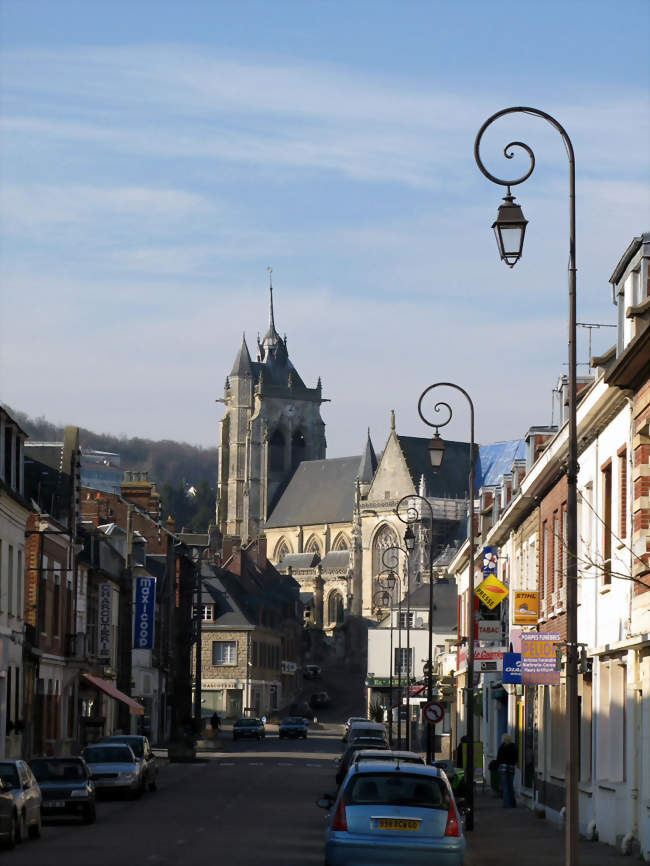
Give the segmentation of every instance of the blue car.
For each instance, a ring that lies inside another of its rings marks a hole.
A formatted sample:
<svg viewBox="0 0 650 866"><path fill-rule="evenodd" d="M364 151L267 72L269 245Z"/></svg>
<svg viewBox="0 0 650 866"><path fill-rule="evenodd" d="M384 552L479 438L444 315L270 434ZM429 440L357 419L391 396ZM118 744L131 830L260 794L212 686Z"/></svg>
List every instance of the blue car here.
<svg viewBox="0 0 650 866"><path fill-rule="evenodd" d="M279 727L279 738L302 738L307 739L308 727L308 722L304 717L298 716L289 716L284 718Z"/></svg>
<svg viewBox="0 0 650 866"><path fill-rule="evenodd" d="M415 764L396 766L369 762L352 765L336 796L326 795L316 803L330 810L325 841L325 861L328 866L402 866L407 863L411 866L462 866L465 849L465 840L462 829L461 817L445 774L436 768Z"/></svg>

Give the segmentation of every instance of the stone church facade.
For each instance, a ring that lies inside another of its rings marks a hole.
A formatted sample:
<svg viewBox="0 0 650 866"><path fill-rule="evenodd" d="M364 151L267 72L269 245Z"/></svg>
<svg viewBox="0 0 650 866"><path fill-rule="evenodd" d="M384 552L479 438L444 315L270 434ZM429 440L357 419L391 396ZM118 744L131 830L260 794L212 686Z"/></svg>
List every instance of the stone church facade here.
<svg viewBox="0 0 650 866"><path fill-rule="evenodd" d="M291 574L300 584L306 622L332 635L347 615L368 618L380 615L380 578L390 565L399 574L402 593L428 580L429 547L432 543L436 568L443 568L449 553L466 537L467 523L469 444L448 442L445 463L438 473L433 472L427 455L428 438L399 436L392 411L389 436L378 460L368 431L361 455L326 459L325 425L321 416L322 390L320 378L315 388L307 388L289 358L286 338L280 338L274 323L273 296L271 288L269 328L262 341L258 340L256 361L252 360L244 337L224 389L224 411L219 433L217 524L223 537L243 544L264 533L268 557L280 572ZM416 494L426 497L434 514L432 526L429 509L424 506L417 531L416 551L409 564L399 551L386 552L388 547L403 547L404 524L396 514L396 505L403 497Z"/></svg>

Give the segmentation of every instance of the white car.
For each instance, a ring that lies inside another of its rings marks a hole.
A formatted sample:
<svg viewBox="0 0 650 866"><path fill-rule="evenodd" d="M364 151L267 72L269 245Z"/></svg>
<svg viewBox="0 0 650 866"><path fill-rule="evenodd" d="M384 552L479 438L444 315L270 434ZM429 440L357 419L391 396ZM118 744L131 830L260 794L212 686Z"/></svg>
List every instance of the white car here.
<svg viewBox="0 0 650 866"><path fill-rule="evenodd" d="M39 838L41 829L41 805L42 801L41 792L35 777L26 762L21 760L0 760L0 779L10 791L15 803L16 813L15 841L22 841L28 834L30 838Z"/></svg>

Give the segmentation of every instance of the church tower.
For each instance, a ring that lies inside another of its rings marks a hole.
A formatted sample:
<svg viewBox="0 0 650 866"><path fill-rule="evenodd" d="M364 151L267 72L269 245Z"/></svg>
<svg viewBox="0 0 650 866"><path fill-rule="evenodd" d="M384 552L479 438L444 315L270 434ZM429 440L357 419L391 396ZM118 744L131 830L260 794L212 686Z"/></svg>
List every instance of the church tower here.
<svg viewBox="0 0 650 866"><path fill-rule="evenodd" d="M218 449L217 525L224 536L237 538L243 543L263 532L266 519L301 461L324 459L326 450L325 426L320 413L320 406L323 401L320 377L315 388L307 388L288 357L286 337L280 338L274 324L273 287L269 285L270 297L269 328L263 340L257 339L257 359L252 361L244 335L230 374L226 380L223 400L225 412L220 422Z"/></svg>

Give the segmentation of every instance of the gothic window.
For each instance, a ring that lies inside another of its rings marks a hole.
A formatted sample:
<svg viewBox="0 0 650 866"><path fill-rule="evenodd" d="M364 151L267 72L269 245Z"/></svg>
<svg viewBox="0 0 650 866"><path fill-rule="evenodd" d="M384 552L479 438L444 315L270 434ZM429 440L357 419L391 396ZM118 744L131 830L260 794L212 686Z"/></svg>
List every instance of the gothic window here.
<svg viewBox="0 0 650 866"><path fill-rule="evenodd" d="M377 577L380 573L388 568L392 568L397 569L399 565L399 555L398 551L393 551L385 556L385 562L381 557L387 549L399 545L398 539L394 531L388 526L383 526L376 535L373 544L373 576Z"/></svg>
<svg viewBox="0 0 650 866"><path fill-rule="evenodd" d="M285 440L281 431L277 428L270 438L269 447L269 464L271 472L284 472L284 462Z"/></svg>
<svg viewBox="0 0 650 866"><path fill-rule="evenodd" d="M276 563L280 563L284 558L286 556L290 554L290 550L288 545L285 539L281 539L276 549L275 559Z"/></svg>
<svg viewBox="0 0 650 866"><path fill-rule="evenodd" d="M320 558L321 554L320 547L316 539L312 537L308 542L304 552L311 553L316 553Z"/></svg>
<svg viewBox="0 0 650 866"><path fill-rule="evenodd" d="M333 550L338 551L345 551L349 549L349 545L347 540L344 535L340 535L335 541L333 548Z"/></svg>
<svg viewBox="0 0 650 866"><path fill-rule="evenodd" d="M291 456L292 470L295 470L301 461L305 460L306 456L306 442L303 432L298 430L292 435L292 449Z"/></svg>
<svg viewBox="0 0 650 866"><path fill-rule="evenodd" d="M333 591L330 595L328 601L328 622L331 624L343 622L343 600L341 594L337 591Z"/></svg>

